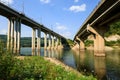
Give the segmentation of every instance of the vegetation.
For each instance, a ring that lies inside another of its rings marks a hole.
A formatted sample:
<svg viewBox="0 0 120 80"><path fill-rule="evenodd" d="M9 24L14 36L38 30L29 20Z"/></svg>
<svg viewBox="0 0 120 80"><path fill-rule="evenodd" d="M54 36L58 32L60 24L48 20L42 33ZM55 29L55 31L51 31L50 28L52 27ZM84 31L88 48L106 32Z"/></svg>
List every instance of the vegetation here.
<svg viewBox="0 0 120 80"><path fill-rule="evenodd" d="M86 40L85 42L85 46L89 47L89 46L93 45L94 41L93 43L93 40Z"/></svg>
<svg viewBox="0 0 120 80"><path fill-rule="evenodd" d="M120 46L120 40L116 40L118 41L106 41L105 44L107 46Z"/></svg>
<svg viewBox="0 0 120 80"><path fill-rule="evenodd" d="M72 46L74 43L71 39L67 39L67 43Z"/></svg>
<svg viewBox="0 0 120 80"><path fill-rule="evenodd" d="M63 68L61 66L57 66L47 61L43 58L39 56L28 56L23 59L21 59L21 60L15 57L11 52L6 50L2 41L0 41L0 80L96 80L96 79L92 77L94 76L86 76L88 77L81 75L79 75L73 72L67 71Z"/></svg>
<svg viewBox="0 0 120 80"><path fill-rule="evenodd" d="M114 34L120 35L120 20L114 23L109 26L108 32L105 33L106 38L107 37L111 35L116 35Z"/></svg>
<svg viewBox="0 0 120 80"><path fill-rule="evenodd" d="M21 40L21 47L31 47L32 38L30 37L22 37ZM7 35L0 35L0 38L6 45L7 41ZM44 44L44 40L45 39L41 38L41 45L43 48ZM36 41L37 43L37 38Z"/></svg>

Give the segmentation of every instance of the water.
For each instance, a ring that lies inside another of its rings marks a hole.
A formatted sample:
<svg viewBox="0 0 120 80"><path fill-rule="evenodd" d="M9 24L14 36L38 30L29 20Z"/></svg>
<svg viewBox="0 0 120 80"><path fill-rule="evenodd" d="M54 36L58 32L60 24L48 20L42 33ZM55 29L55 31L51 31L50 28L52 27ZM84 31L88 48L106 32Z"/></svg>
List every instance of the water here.
<svg viewBox="0 0 120 80"><path fill-rule="evenodd" d="M40 55L43 56L49 57L53 57L70 66L77 70L86 75L92 74L96 77L97 77L98 80L120 80L120 50L107 51L106 53L106 57L96 57L94 56L94 52L92 51L87 51L89 50L78 52L80 51L64 50L44 50L42 47ZM21 55L29 55L33 54L31 52L31 48L21 48Z"/></svg>

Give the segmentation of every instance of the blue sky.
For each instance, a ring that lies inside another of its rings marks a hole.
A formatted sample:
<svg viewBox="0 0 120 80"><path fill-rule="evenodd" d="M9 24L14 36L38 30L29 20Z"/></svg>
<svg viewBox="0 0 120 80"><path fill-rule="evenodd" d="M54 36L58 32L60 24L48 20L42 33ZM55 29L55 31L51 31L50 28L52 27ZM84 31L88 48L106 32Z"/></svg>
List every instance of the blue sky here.
<svg viewBox="0 0 120 80"><path fill-rule="evenodd" d="M75 35L80 28L80 27L89 15L91 12L96 6L100 1L101 0L0 0L1 1L13 8L17 10L17 11L24 12L25 15L28 16L38 22L44 25L50 29L51 29L56 32L68 38L73 39ZM0 34L6 34L7 32L7 19L1 16L0 17ZM22 26L22 37L30 37L32 32L32 29L23 25Z"/></svg>

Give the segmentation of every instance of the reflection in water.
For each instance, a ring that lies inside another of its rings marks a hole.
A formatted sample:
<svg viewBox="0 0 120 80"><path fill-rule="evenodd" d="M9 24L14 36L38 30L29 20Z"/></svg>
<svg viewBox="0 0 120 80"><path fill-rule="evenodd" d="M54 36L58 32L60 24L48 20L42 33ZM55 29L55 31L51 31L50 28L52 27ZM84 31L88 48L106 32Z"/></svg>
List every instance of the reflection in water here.
<svg viewBox="0 0 120 80"><path fill-rule="evenodd" d="M91 58L87 58L92 55L89 53L90 54L85 54L85 51L76 51L74 52L73 50L74 59L75 57L76 66L78 71L82 72L82 73L87 75L92 74L92 72L95 70L93 68L95 67L91 64L93 64L93 59L90 57Z"/></svg>
<svg viewBox="0 0 120 80"><path fill-rule="evenodd" d="M106 70L105 57L94 57L94 65L95 71L95 75L97 75L98 79L101 80L106 80Z"/></svg>
<svg viewBox="0 0 120 80"><path fill-rule="evenodd" d="M99 80L120 80L120 49L118 52L117 50L113 51L106 52L106 57L95 57L94 55L94 51L81 51L75 50L77 51L67 50L60 50L54 49L48 50L44 50L44 47L43 49L42 47L40 55L38 52L37 55L49 57L53 57L72 67L76 69L84 74L88 75L91 74L95 75L98 79ZM31 49L32 48L22 48L21 51L21 55L30 55L32 54Z"/></svg>
<svg viewBox="0 0 120 80"><path fill-rule="evenodd" d="M56 49L45 49L44 52L44 56L46 57L55 58L59 60L62 58L62 49L54 50Z"/></svg>

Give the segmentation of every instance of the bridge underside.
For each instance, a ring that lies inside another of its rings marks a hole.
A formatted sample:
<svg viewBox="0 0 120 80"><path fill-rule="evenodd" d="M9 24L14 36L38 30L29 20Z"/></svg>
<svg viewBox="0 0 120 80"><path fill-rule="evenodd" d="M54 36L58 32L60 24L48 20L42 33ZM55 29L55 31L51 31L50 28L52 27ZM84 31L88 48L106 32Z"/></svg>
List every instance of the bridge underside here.
<svg viewBox="0 0 120 80"><path fill-rule="evenodd" d="M74 41L80 42L77 44L80 44L80 46L84 46L82 45L85 40L86 40L88 36L92 34L94 37L94 49L95 55L100 56L105 56L104 51L105 47L104 34L104 33L108 31L109 27L108 26L112 23L116 21L120 20L120 0L111 1L109 0L104 0L104 1L100 3L97 7L87 19L84 23L81 28L76 35L74 39Z"/></svg>

